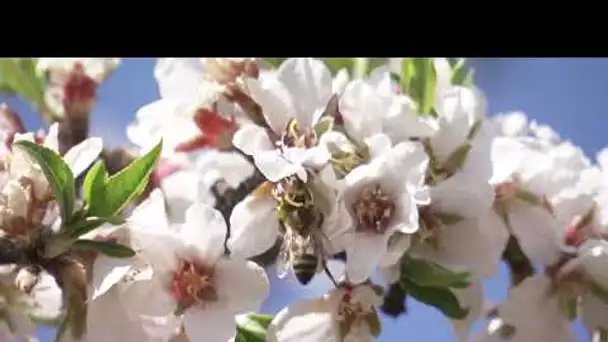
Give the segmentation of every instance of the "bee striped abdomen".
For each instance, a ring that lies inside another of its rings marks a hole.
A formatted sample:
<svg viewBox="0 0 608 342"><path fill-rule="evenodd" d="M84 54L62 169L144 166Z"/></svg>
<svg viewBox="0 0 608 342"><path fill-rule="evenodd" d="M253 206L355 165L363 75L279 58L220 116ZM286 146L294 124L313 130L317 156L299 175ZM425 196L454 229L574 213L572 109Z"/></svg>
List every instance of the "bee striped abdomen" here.
<svg viewBox="0 0 608 342"><path fill-rule="evenodd" d="M319 259L316 254L307 254L295 255L292 264L293 272L298 281L303 285L307 285L312 279L315 275L317 270Z"/></svg>

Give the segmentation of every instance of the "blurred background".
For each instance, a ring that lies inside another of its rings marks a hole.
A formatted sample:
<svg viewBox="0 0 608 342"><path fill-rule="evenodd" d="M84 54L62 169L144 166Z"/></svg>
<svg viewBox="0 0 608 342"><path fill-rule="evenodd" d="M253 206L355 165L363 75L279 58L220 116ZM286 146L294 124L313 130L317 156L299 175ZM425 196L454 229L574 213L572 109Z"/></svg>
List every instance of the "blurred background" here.
<svg viewBox="0 0 608 342"><path fill-rule="evenodd" d="M593 58L585 59L543 58L533 59L523 58L469 59L469 64L475 71L474 83L486 93L489 104L490 115L510 111L523 111L532 120L552 126L564 139L568 139L581 146L593 161L597 152L608 143L608 137L604 132L608 127L608 59ZM151 58L124 58L121 65L99 89L99 102L92 115L91 135L102 137L107 147L127 143L125 129L127 124L133 120L135 112L142 106L158 98L157 86L153 74L155 59ZM397 319L383 318L383 332L379 341L410 341L443 342L455 341L451 325L437 310L409 300L408 315ZM264 312L275 313L288 303L298 299L320 295L328 289L329 283L321 277L306 288L302 288L294 282L278 281L271 274L271 295L262 308ZM503 266L498 275L484 283L486 294L490 301L497 302L505 299L508 280L507 269ZM28 130L35 130L42 127L42 121L31 110L29 105L17 99L8 99L8 104L22 115ZM41 341L53 341L53 329L45 328L40 331ZM576 333L579 341L590 341L581 327L575 324ZM479 323L475 330L481 329Z"/></svg>

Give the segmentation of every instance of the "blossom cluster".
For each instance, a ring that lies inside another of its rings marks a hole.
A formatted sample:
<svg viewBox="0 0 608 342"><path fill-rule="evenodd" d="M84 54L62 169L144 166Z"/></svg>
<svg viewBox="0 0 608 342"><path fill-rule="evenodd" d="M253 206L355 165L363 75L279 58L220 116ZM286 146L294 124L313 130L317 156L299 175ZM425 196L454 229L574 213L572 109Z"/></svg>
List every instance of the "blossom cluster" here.
<svg viewBox="0 0 608 342"><path fill-rule="evenodd" d="M603 237L608 226L608 149L599 153L594 164L579 147L519 112L490 114L482 91L476 87L464 63L443 58L389 58L373 68L362 59L346 59L356 66L332 69L325 59L307 58L268 59L252 58L158 58L154 72L161 98L140 108L126 131L130 141L142 153L123 171L110 177L102 162L93 163L103 151L100 138L88 138L64 153L57 148L57 123L50 126L48 135L23 135L23 125L7 107L4 112L0 206L1 233L10 248L26 250L7 262L7 271L0 276L5 336L33 338L32 324L45 315L61 319L60 339L71 341L267 341L272 342L321 341L374 341L381 336L380 314L400 315L407 296L439 309L454 326L455 339L462 341L574 341L569 322L579 317L591 335L608 341L608 277L605 268L608 244ZM257 313L270 292L268 268L293 286L307 286L314 277L328 277L335 286L322 297L292 303L274 315ZM37 69L63 75L63 79L87 79L100 84L120 62L116 59L39 59ZM95 97L88 82L64 82L47 87L63 95L61 102L45 100L59 117L90 112ZM495 305L485 300L481 282L493 276L502 260L508 264L513 280L506 300ZM65 198L65 177L59 177L55 160L42 152L49 150L61 156L75 179L86 171L80 209ZM478 335L471 334L471 326L483 318L487 327ZM336 259L344 263L339 271L327 265ZM34 143L14 146L24 139Z"/></svg>

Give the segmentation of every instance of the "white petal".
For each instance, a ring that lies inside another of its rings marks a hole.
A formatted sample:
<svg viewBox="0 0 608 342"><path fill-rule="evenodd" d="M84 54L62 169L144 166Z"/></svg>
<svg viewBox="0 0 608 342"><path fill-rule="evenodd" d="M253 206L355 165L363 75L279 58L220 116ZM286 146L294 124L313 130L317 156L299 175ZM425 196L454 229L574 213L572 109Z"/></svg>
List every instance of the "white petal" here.
<svg viewBox="0 0 608 342"><path fill-rule="evenodd" d="M91 296L91 300L94 300L105 293L114 285L122 280L123 278L132 267L132 262L130 259L122 258L113 258L102 255L97 257L93 266L93 281L92 279L93 292Z"/></svg>
<svg viewBox="0 0 608 342"><path fill-rule="evenodd" d="M201 258L200 261L213 263L223 255L224 251L224 242L226 237L227 229L226 223L222 215L219 211L208 205L201 203L194 203L186 212L186 223L181 227L180 236L193 252L196 251L196 257Z"/></svg>
<svg viewBox="0 0 608 342"><path fill-rule="evenodd" d="M510 207L509 214L509 220L512 233L516 236L523 251L530 259L534 264L550 265L557 260L561 252L558 231L554 220L546 209L536 206L519 203Z"/></svg>
<svg viewBox="0 0 608 342"><path fill-rule="evenodd" d="M247 155L253 155L257 151L271 150L273 147L265 130L261 126L250 124L241 126L237 132L233 135L233 145Z"/></svg>
<svg viewBox="0 0 608 342"><path fill-rule="evenodd" d="M264 269L251 261L222 259L216 265L216 276L218 295L222 301L222 305L226 305L226 309L230 311L234 314L239 314L251 311L257 311L262 303L270 293L269 281Z"/></svg>
<svg viewBox="0 0 608 342"><path fill-rule="evenodd" d="M296 117L295 109L291 95L288 89L278 80L274 77L265 77L267 78L253 79L244 79L245 85L251 97L262 109L268 125L277 133L282 133L285 129L290 119Z"/></svg>
<svg viewBox="0 0 608 342"><path fill-rule="evenodd" d="M350 82L347 86L339 101L339 107L344 119L344 127L351 138L358 142L362 142L367 137L381 132L382 126L382 117L388 109L389 103L378 96L370 85L359 78Z"/></svg>
<svg viewBox="0 0 608 342"><path fill-rule="evenodd" d="M152 230L160 232L164 232L169 230L169 224L166 213L165 206L165 200L162 192L158 189L155 189L148 197L148 198L138 205L133 211L128 221L135 227L140 227L146 231L150 231Z"/></svg>
<svg viewBox="0 0 608 342"><path fill-rule="evenodd" d="M184 329L189 341L204 341L223 342L228 340L234 335L235 327L235 317L229 313L219 310L211 310L211 308L207 310L192 309L186 312L183 321Z"/></svg>
<svg viewBox="0 0 608 342"><path fill-rule="evenodd" d="M318 108L324 108L332 95L332 80L331 73L325 64L321 60L310 58L291 58L284 61L277 71L277 77L286 87L292 95L293 104L296 110L295 116L302 127L311 127L313 123L313 116Z"/></svg>
<svg viewBox="0 0 608 342"><path fill-rule="evenodd" d="M351 283L356 284L363 282L370 277L387 251L387 237L381 234L361 233L353 233L350 243L346 244L347 262L347 275L348 279Z"/></svg>
<svg viewBox="0 0 608 342"><path fill-rule="evenodd" d="M581 321L586 327L588 331L593 332L600 328L604 329L608 329L608 305L601 299L595 296L591 293L587 293L582 296L580 311Z"/></svg>
<svg viewBox="0 0 608 342"><path fill-rule="evenodd" d="M365 144L369 147L369 153L372 159L376 158L390 151L392 147L392 143L389 137L383 133L379 133L371 136L364 139Z"/></svg>
<svg viewBox="0 0 608 342"><path fill-rule="evenodd" d="M260 254L268 250L275 244L279 231L279 227L277 215L275 210L276 206L274 199L270 198L257 198L252 196L248 196L236 205L231 213L230 222L231 230L227 248L231 251L231 255L243 258L249 258Z"/></svg>
<svg viewBox="0 0 608 342"><path fill-rule="evenodd" d="M321 136L319 143L319 146L324 146L329 151L333 153L340 152L353 152L355 147L349 139L343 133L335 131L329 131Z"/></svg>
<svg viewBox="0 0 608 342"><path fill-rule="evenodd" d="M606 270L606 264L608 261L608 242L596 239L587 240L583 245L581 245L579 250L585 269L592 278L601 286L608 287L608 273Z"/></svg>
<svg viewBox="0 0 608 342"><path fill-rule="evenodd" d="M291 175L298 174L300 177L304 171L304 176L305 172L301 164L295 164L290 160L297 159L304 159L305 150L292 148L290 153L289 160L279 150L270 150L257 153L253 156L255 164L263 175L271 182L276 182ZM303 180L306 181L306 175ZM300 156L297 155L299 152Z"/></svg>
<svg viewBox="0 0 608 342"><path fill-rule="evenodd" d="M380 261L380 265L384 267L392 265L397 264L403 255L410 246L411 244L410 236L406 234L399 233L395 233L389 238L388 243L387 252Z"/></svg>
<svg viewBox="0 0 608 342"><path fill-rule="evenodd" d="M451 320L459 340L463 342L467 340L473 325L479 317L483 310L484 298L483 290L480 283L477 281L473 281L467 289L461 290L454 290L455 293L459 300L461 307L466 307L469 311L467 317L461 320Z"/></svg>
<svg viewBox="0 0 608 342"><path fill-rule="evenodd" d="M46 272L41 272L38 282L33 288L32 293L38 305L29 312L30 316L43 319L56 319L62 314L63 304L63 300L61 288L57 284L53 276Z"/></svg>
<svg viewBox="0 0 608 342"><path fill-rule="evenodd" d="M332 89L334 93L341 94L344 90L350 79L350 76L347 69L343 68L336 73L336 74L333 79L332 84Z"/></svg>
<svg viewBox="0 0 608 342"><path fill-rule="evenodd" d="M541 274L526 279L516 287L511 290L507 300L499 309L499 314L504 321L516 328L515 336L510 341L522 342L539 341L550 341L571 342L575 340L571 331L569 322L559 307L556 297L549 296L550 286L550 280L545 276Z"/></svg>
<svg viewBox="0 0 608 342"><path fill-rule="evenodd" d="M157 82L160 94L162 98L171 97L195 98L197 93L197 89L199 85L204 78L205 74L204 67L199 58L158 58L154 70L154 76Z"/></svg>
<svg viewBox="0 0 608 342"><path fill-rule="evenodd" d="M59 147L58 136L59 123L53 123L49 128L49 129L44 141L44 145L49 148L55 151L58 151Z"/></svg>
<svg viewBox="0 0 608 342"><path fill-rule="evenodd" d="M304 300L288 306L279 312L274 318L267 331L267 342L298 342L302 341L321 342L339 342L339 336L335 322L336 318L333 313L336 309L333 302L323 299L315 299L311 300Z"/></svg>
<svg viewBox="0 0 608 342"><path fill-rule="evenodd" d="M70 167L75 177L77 177L92 164L92 163L100 154L103 148L103 142L101 138L92 137L85 140L73 147L65 154L63 158Z"/></svg>

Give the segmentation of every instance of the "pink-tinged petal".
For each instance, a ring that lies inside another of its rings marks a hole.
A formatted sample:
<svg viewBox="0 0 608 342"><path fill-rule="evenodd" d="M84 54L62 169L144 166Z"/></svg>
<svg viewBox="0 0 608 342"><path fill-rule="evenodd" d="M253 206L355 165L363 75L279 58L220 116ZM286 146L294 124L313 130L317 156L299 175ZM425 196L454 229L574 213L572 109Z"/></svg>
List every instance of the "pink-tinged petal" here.
<svg viewBox="0 0 608 342"><path fill-rule="evenodd" d="M276 204L274 198L257 198L250 195L236 205L231 214L230 221L231 233L228 243L228 247L233 257L248 258L261 254L271 248L275 243L279 233L279 225L276 210Z"/></svg>
<svg viewBox="0 0 608 342"><path fill-rule="evenodd" d="M264 269L252 261L238 260L230 260L222 259L216 265L215 270L218 294L224 308L234 314L240 314L252 311L257 311L270 292L269 281Z"/></svg>
<svg viewBox="0 0 608 342"><path fill-rule="evenodd" d="M137 281L121 287L117 289L121 298L122 304L132 312L139 315L158 316L163 316L172 314L176 306L176 302L170 290L172 277L172 273L166 274L155 273L152 278L147 280ZM101 300L106 297L112 295L110 291L108 293L97 300Z"/></svg>
<svg viewBox="0 0 608 342"><path fill-rule="evenodd" d="M287 88L291 95L295 112L294 116L302 127L312 127L314 114L320 108L324 108L332 95L332 78L331 73L327 67L321 60L310 58L290 58L283 62L277 71L277 79Z"/></svg>

